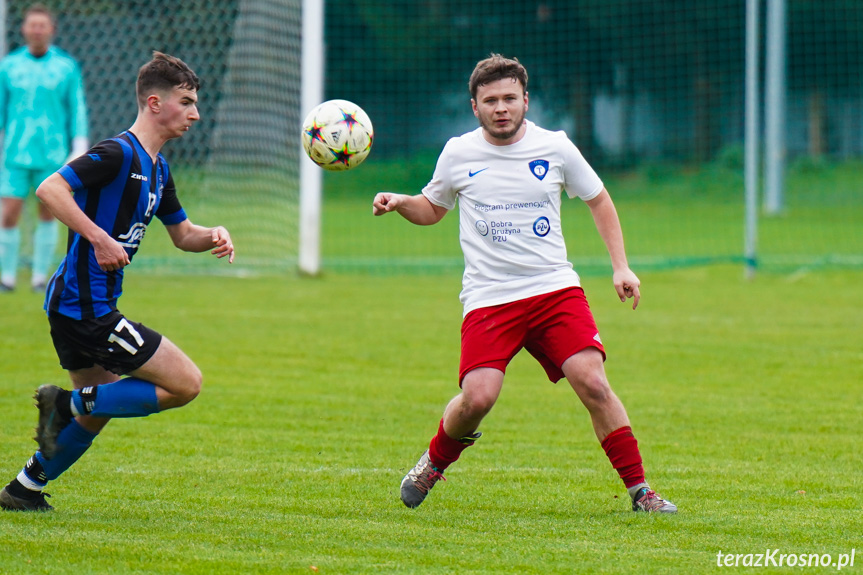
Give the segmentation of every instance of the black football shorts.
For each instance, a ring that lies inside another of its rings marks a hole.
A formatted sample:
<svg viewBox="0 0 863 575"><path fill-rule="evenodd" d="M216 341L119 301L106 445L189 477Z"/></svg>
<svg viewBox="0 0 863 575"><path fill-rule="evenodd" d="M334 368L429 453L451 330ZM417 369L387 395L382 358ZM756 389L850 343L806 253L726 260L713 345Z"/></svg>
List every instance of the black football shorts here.
<svg viewBox="0 0 863 575"><path fill-rule="evenodd" d="M67 370L77 370L92 367L97 364L118 375L124 375L141 367L153 356L161 343L162 335L142 324L127 319L119 311L115 310L105 315L94 319L77 320L58 314L49 314L52 340L62 367Z"/></svg>

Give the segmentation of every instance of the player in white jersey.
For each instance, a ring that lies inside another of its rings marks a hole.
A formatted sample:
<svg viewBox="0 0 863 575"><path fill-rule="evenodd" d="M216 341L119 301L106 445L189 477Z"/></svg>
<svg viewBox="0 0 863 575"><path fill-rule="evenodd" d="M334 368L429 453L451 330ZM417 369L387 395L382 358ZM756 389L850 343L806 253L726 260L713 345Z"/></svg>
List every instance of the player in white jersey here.
<svg viewBox="0 0 863 575"><path fill-rule="evenodd" d="M482 435L477 429L498 398L509 361L524 347L541 363L552 383L565 377L589 412L597 438L629 491L634 511L674 513L678 507L658 495L646 482L640 453L625 408L609 386L604 370L605 352L577 275L567 257L560 219L561 194L586 201L612 260L614 286L622 302L632 297L634 310L640 301L639 280L628 266L620 224L614 204L599 177L564 133L547 131L524 119L528 108L527 71L518 61L495 54L477 63L469 82L472 107L481 127L449 141L440 156L432 179L418 196L382 192L373 199L373 214L380 215L395 211L414 224L434 225L459 203L460 241L466 262L461 297L464 307L460 369L461 392L449 402L429 448L401 482L401 500L411 509L420 505L448 466Z"/></svg>

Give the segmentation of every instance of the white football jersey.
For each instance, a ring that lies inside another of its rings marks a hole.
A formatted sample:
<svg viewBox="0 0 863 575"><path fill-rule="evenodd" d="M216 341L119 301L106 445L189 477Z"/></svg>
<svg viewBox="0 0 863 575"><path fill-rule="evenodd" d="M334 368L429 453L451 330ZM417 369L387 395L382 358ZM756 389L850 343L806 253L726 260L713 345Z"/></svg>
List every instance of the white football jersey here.
<svg viewBox="0 0 863 575"><path fill-rule="evenodd" d="M579 278L567 258L560 217L561 195L564 189L570 198L593 199L603 190L603 183L565 133L545 130L528 121L525 134L518 142L504 146L494 146L484 139L481 128L449 140L438 159L433 178L421 192L433 204L452 210L459 200L460 242L466 261L461 296L465 315L474 309L505 303L580 285Z"/></svg>

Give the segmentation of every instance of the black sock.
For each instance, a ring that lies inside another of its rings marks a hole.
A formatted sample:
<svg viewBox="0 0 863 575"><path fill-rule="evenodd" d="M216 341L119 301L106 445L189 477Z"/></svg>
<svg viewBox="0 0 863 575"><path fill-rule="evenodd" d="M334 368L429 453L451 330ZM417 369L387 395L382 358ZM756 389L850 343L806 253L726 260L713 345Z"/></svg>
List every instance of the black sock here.
<svg viewBox="0 0 863 575"><path fill-rule="evenodd" d="M34 455L25 466L23 470L28 478L36 482L43 484L47 484L48 480L43 467L38 458Z"/></svg>
<svg viewBox="0 0 863 575"><path fill-rule="evenodd" d="M73 416L70 403L71 401L71 391L62 390L56 397L55 406L59 414L66 419L71 419Z"/></svg>
<svg viewBox="0 0 863 575"><path fill-rule="evenodd" d="M89 386L79 390L80 398L84 414L90 414L93 410L95 406L95 403L98 390L98 386ZM70 396L71 398L71 391Z"/></svg>
<svg viewBox="0 0 863 575"><path fill-rule="evenodd" d="M25 488L15 477L6 487L6 491L11 495L20 498L32 498L38 495L41 491L35 491Z"/></svg>

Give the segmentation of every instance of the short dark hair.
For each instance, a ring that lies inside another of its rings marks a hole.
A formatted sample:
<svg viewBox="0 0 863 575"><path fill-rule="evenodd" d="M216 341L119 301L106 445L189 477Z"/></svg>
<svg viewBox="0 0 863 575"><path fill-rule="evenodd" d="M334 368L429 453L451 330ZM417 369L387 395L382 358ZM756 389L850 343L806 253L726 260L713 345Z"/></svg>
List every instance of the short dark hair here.
<svg viewBox="0 0 863 575"><path fill-rule="evenodd" d="M56 26L56 18L53 12L45 5L41 3L35 3L31 5L24 11L23 20L25 20L31 15L35 14L39 14L47 16L51 20L52 25Z"/></svg>
<svg viewBox="0 0 863 575"><path fill-rule="evenodd" d="M469 88L472 99L476 99L477 88L498 80L508 78L519 81L522 85L524 92L527 92L528 79L528 75L524 66L515 58L510 59L496 53L492 53L489 57L478 62L469 79Z"/></svg>
<svg viewBox="0 0 863 575"><path fill-rule="evenodd" d="M200 80L193 70L180 59L154 50L152 60L142 66L139 70L136 86L136 91L139 108L143 108L146 103L146 98L154 91L170 91L176 88L184 88L196 91L200 90Z"/></svg>

